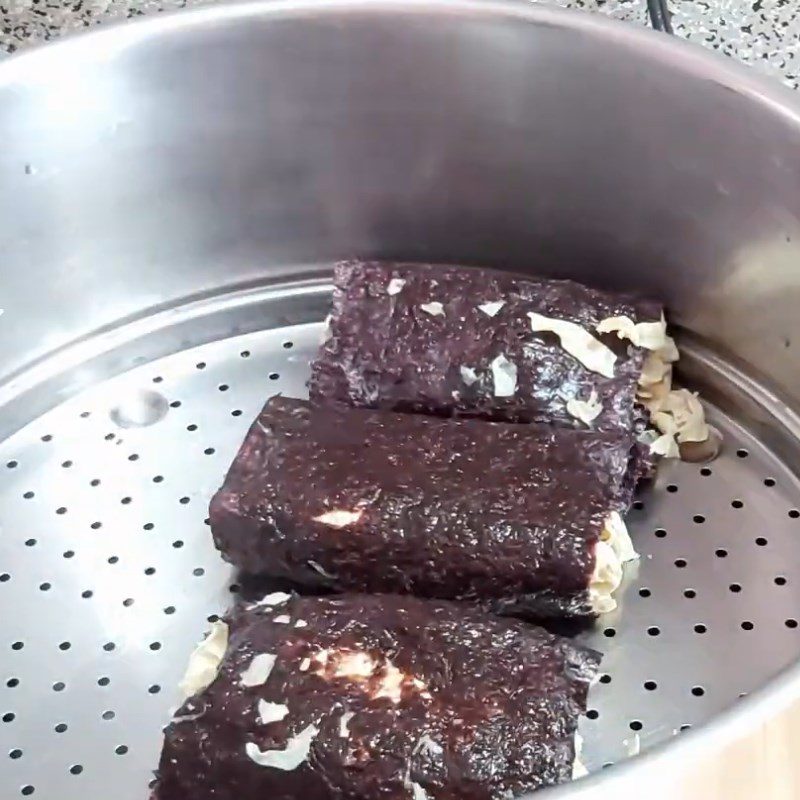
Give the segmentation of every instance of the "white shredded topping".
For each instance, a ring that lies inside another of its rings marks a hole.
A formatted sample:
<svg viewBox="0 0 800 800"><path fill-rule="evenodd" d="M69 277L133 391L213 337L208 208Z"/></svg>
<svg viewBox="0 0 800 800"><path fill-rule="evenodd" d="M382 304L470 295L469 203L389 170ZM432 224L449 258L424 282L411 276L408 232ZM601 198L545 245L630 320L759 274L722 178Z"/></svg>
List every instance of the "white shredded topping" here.
<svg viewBox="0 0 800 800"><path fill-rule="evenodd" d="M406 768L403 781L405 788L410 789L412 800L429 800L429 796L421 785L410 780L411 760L406 762ZM414 755L420 751L423 745L424 736L417 743L411 754Z"/></svg>
<svg viewBox="0 0 800 800"><path fill-rule="evenodd" d="M331 338L332 334L331 322L332 320L332 314L328 314L324 320L319 342L320 345L324 344Z"/></svg>
<svg viewBox="0 0 800 800"><path fill-rule="evenodd" d="M487 302L478 306L478 309L488 316L493 318L500 311L505 304L505 301L490 301L492 302Z"/></svg>
<svg viewBox="0 0 800 800"><path fill-rule="evenodd" d="M263 653L255 656L249 665L240 676L240 682L242 686L247 687L259 686L266 683L275 663L277 656L273 654Z"/></svg>
<svg viewBox="0 0 800 800"><path fill-rule="evenodd" d="M589 773L587 769L579 757L576 757L573 763L572 778L573 781L583 777L587 776Z"/></svg>
<svg viewBox="0 0 800 800"><path fill-rule="evenodd" d="M579 325L565 320L550 318L534 312L528 312L533 332L552 332L558 336L562 347L588 369L610 378L614 377L614 365L616 361L616 356L608 347Z"/></svg>
<svg viewBox="0 0 800 800"><path fill-rule="evenodd" d="M602 404L599 400L596 392L593 388L587 400L582 400L575 398L571 398L567 401L566 406L567 412L574 417L578 419L588 426L597 418L602 411Z"/></svg>
<svg viewBox="0 0 800 800"><path fill-rule="evenodd" d="M398 294L403 289L406 284L406 280L399 278L392 278L389 282L386 290L388 295L393 296Z"/></svg>
<svg viewBox="0 0 800 800"><path fill-rule="evenodd" d="M430 696L424 683L415 677L397 668L390 659L378 660L366 651L354 650L323 649L313 657L316 673L325 679L346 678L356 683L365 683L372 699L387 698L395 704L400 702L404 686L419 692L421 696L429 698Z"/></svg>
<svg viewBox="0 0 800 800"><path fill-rule="evenodd" d="M639 386L637 393L637 397L648 410L652 412L658 410L664 400L671 390L672 378L672 369L670 368L664 375L663 379L656 383L645 386Z"/></svg>
<svg viewBox="0 0 800 800"><path fill-rule="evenodd" d="M596 330L600 333L607 333L616 332L619 339L628 339L635 345L653 351L659 350L667 346L668 339L666 321L662 313L661 319L656 322L648 322L636 323L628 316L609 317L601 321L597 326Z"/></svg>
<svg viewBox="0 0 800 800"><path fill-rule="evenodd" d="M669 363L677 362L680 356L677 346L673 338L667 335L665 338L665 345L654 352L662 360Z"/></svg>
<svg viewBox="0 0 800 800"><path fill-rule="evenodd" d="M604 320L597 326L600 332L616 331L620 338L628 338L634 343L650 350L645 360L638 382L637 399L648 409L652 423L657 430L647 430L638 437L639 441L647 444L652 453L668 458L681 458L679 443L704 443L709 441L712 433L706 422L703 408L696 394L684 389L672 389L672 364L679 359L679 353L674 341L666 332L666 323L663 316L659 322L634 324L629 317L615 317ZM710 450L709 457L714 457Z"/></svg>
<svg viewBox="0 0 800 800"><path fill-rule="evenodd" d="M609 514L595 549L595 567L589 583L590 602L594 611L601 614L614 610L617 604L612 595L620 585L623 577L623 564L639 557L634 548L622 517L616 511Z"/></svg>
<svg viewBox="0 0 800 800"><path fill-rule="evenodd" d="M304 620L300 619L298 620L297 620L294 627L297 628L303 628L308 626L308 622Z"/></svg>
<svg viewBox="0 0 800 800"><path fill-rule="evenodd" d="M256 602L249 607L251 609L262 606L273 606L280 605L287 602L291 599L291 594L283 592L274 592L266 595L259 601Z"/></svg>
<svg viewBox="0 0 800 800"><path fill-rule="evenodd" d="M659 435L658 431L652 428L648 428L641 432L637 437L637 442L650 446L658 439Z"/></svg>
<svg viewBox="0 0 800 800"><path fill-rule="evenodd" d="M326 578L331 580L335 579L335 576L327 572L321 565L316 562L312 560L308 560L307 564L319 574Z"/></svg>
<svg viewBox="0 0 800 800"><path fill-rule="evenodd" d="M258 709L259 722L264 725L283 720L289 713L289 708L285 705L263 700L259 700L257 707Z"/></svg>
<svg viewBox="0 0 800 800"><path fill-rule="evenodd" d="M283 750L273 750L261 751L255 743L249 742L245 745L245 751L248 757L260 766L269 767L285 771L290 771L295 769L307 759L313 739L318 735L318 728L311 723L295 736L290 738Z"/></svg>
<svg viewBox="0 0 800 800"><path fill-rule="evenodd" d="M650 452L663 457L676 459L680 458L680 451L673 434L662 434L661 436L657 436L650 445Z"/></svg>
<svg viewBox="0 0 800 800"><path fill-rule="evenodd" d="M709 435L708 427L705 421L704 410L698 399L697 394L684 389L671 390L661 405L661 413L672 415L674 422L678 442L701 442L707 440Z"/></svg>
<svg viewBox="0 0 800 800"><path fill-rule="evenodd" d="M172 723L178 723L194 721L203 717L205 713L206 709L205 708L199 712L193 713L189 713L182 715L176 715L172 717Z"/></svg>
<svg viewBox="0 0 800 800"><path fill-rule="evenodd" d="M299 671L306 672L310 667L311 662L310 658L307 657L302 659L299 666Z"/></svg>
<svg viewBox="0 0 800 800"><path fill-rule="evenodd" d="M287 615L279 615L273 619L273 622L279 624L291 624L291 618Z"/></svg>
<svg viewBox="0 0 800 800"><path fill-rule="evenodd" d="M647 390L647 388L663 382L668 376L671 380L672 366L666 362L657 353L653 352L647 354L638 382L639 386Z"/></svg>
<svg viewBox="0 0 800 800"><path fill-rule="evenodd" d="M211 629L203 641L195 648L190 657L186 672L179 685L184 697L190 697L199 693L209 686L216 678L228 644L228 627L223 621L211 622Z"/></svg>
<svg viewBox="0 0 800 800"><path fill-rule="evenodd" d="M349 730L348 725L351 719L355 716L355 712L346 712L339 718L339 736L342 738L348 738L350 734Z"/></svg>
<svg viewBox="0 0 800 800"><path fill-rule="evenodd" d="M356 522L363 516L363 509L353 510L348 510L338 509L323 513L311 519L315 521L337 528L343 528Z"/></svg>
<svg viewBox="0 0 800 800"><path fill-rule="evenodd" d="M606 520L604 529L601 535L602 538L609 543L622 564L640 558L634 548L626 525L618 511L612 511Z"/></svg>
<svg viewBox="0 0 800 800"><path fill-rule="evenodd" d="M470 386L479 380L479 377L474 369L470 367L466 366L460 366L459 370L462 379L464 383L468 386Z"/></svg>
<svg viewBox="0 0 800 800"><path fill-rule="evenodd" d="M617 605L612 595L621 583L623 575L622 567L611 546L603 540L597 542L595 549L595 567L590 580L589 589L590 604L594 612L600 614L607 613L615 609Z"/></svg>
<svg viewBox="0 0 800 800"><path fill-rule="evenodd" d="M696 394L684 389L669 389L671 378L662 384L656 384L660 389L657 393L652 391L655 387L646 387L651 396L640 398L650 412L653 425L657 428L661 435L650 439L649 443L651 452L670 458L681 458L678 443L699 442L706 442L712 434L706 421L703 408Z"/></svg>
<svg viewBox="0 0 800 800"><path fill-rule="evenodd" d="M644 362L642 372L638 380L639 388L639 398L650 402L645 403L649 407L656 404L666 396L671 388L672 374L671 364L679 360L679 353L674 341L670 336L664 334L661 345L649 352Z"/></svg>
<svg viewBox="0 0 800 800"><path fill-rule="evenodd" d="M510 397L514 395L517 387L517 367L502 354L500 354L491 362L490 367L492 372L494 388L494 396L499 397Z"/></svg>
<svg viewBox="0 0 800 800"><path fill-rule="evenodd" d="M444 306L438 301L434 301L429 303L423 304L420 305L421 310L428 314L432 316L445 316Z"/></svg>
<svg viewBox="0 0 800 800"><path fill-rule="evenodd" d="M573 763L572 774L572 779L576 780L589 774L585 766L581 760L581 755L583 747L583 737L576 731L574 741L574 750L575 754Z"/></svg>
<svg viewBox="0 0 800 800"><path fill-rule="evenodd" d="M423 787L415 782L411 781L407 784L411 791L411 795L413 800L428 800L429 796Z"/></svg>
<svg viewBox="0 0 800 800"><path fill-rule="evenodd" d="M416 753L424 750L428 752L432 755L441 755L444 751L441 745L434 741L431 737L426 734L419 739L415 748Z"/></svg>
<svg viewBox="0 0 800 800"><path fill-rule="evenodd" d="M267 426L259 419L256 422L256 424L265 435L265 436L269 437L273 435L273 431Z"/></svg>

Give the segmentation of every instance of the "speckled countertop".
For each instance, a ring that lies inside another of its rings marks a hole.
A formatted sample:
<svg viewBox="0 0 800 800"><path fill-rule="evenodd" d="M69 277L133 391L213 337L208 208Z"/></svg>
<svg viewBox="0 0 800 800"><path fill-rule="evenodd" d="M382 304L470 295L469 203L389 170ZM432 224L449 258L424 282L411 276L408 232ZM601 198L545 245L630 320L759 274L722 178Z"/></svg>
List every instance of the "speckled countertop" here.
<svg viewBox="0 0 800 800"><path fill-rule="evenodd" d="M745 62L783 81L793 88L800 88L800 0L669 0L676 34ZM85 27L225 0L0 0L0 56ZM646 24L646 0L541 0L570 7L588 9L637 24Z"/></svg>

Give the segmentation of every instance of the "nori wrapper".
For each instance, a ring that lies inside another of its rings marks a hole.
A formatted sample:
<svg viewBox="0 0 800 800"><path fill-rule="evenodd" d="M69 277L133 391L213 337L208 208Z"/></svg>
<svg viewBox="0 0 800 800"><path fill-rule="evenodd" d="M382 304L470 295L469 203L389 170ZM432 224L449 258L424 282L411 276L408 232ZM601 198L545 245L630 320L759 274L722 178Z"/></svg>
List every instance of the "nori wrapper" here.
<svg viewBox="0 0 800 800"><path fill-rule="evenodd" d="M602 292L571 281L526 277L485 269L443 265L347 262L336 265L330 334L312 367L309 392L314 403L342 402L352 406L448 415L472 415L494 420L549 423L570 427L586 427L565 409L568 398L586 400L595 391L603 410L590 426L597 431L642 431L647 421L646 411L636 403L637 384L647 351L613 334L597 335L595 328L606 317L627 316L636 323L659 321L664 311L659 304L629 295ZM613 379L590 370L563 348L556 334L532 332L528 311L578 324L614 351L617 356ZM496 397L490 363L501 354L518 369L514 396ZM502 306L492 317L478 306L502 301ZM467 384L460 368L474 370L477 380Z"/></svg>
<svg viewBox="0 0 800 800"><path fill-rule="evenodd" d="M315 407L305 401L274 396L252 426L210 508L210 523L215 543L225 558L247 573L284 578L309 586L364 592L398 592L430 597L487 601L491 608L543 617L591 614L587 589L595 564L595 547L609 513L627 509L633 491L627 467L632 445L631 435L352 409L339 406Z"/></svg>
<svg viewBox="0 0 800 800"><path fill-rule="evenodd" d="M153 800L499 800L571 779L577 718L585 709L587 690L599 663L599 654L516 620L497 618L465 605L396 596L293 597L277 605L248 606L229 617L229 643L219 671L211 685L187 701L167 727ZM288 749L302 740L296 767L283 769L257 764L244 749L251 742L262 752ZM242 676L259 653L277 656L264 684L243 687ZM285 707L285 717L265 724L260 722L259 700Z"/></svg>

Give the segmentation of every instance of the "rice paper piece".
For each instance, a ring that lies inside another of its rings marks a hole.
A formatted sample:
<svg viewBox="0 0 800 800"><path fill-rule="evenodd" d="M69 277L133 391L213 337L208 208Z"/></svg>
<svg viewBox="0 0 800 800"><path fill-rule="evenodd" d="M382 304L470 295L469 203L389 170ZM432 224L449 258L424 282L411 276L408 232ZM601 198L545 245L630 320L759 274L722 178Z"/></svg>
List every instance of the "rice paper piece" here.
<svg viewBox="0 0 800 800"><path fill-rule="evenodd" d="M623 319L637 341L653 344L653 331L662 330L662 306L628 295L601 292L573 282L526 277L490 270L451 266L346 262L336 266L331 337L321 348L309 382L310 398L317 404L341 402L354 406L447 415L458 414L511 422L538 422L583 428L585 423L567 410L568 398L589 398L594 391L602 410L591 423L592 429L606 431L642 430L646 422L646 411L636 405L637 387L649 349L620 336L616 321ZM610 377L591 369L564 348L557 334L532 330L532 314L576 327L614 353L613 372ZM515 392L495 392L491 366L500 355L517 369ZM447 316L419 314L419 306L446 298ZM401 294L389 298L384 288L392 277L406 281ZM487 302L503 304L498 314L486 314ZM464 380L464 366L486 379ZM605 319L609 331L603 334L596 329Z"/></svg>
<svg viewBox="0 0 800 800"><path fill-rule="evenodd" d="M206 713L172 722L167 727L152 800L254 800L302 798L317 800L411 798L411 783L417 796L500 800L571 779L575 756L578 717L585 711L587 691L598 670L600 655L522 621L492 616L473 606L397 596L344 595L333 597L296 597L289 601L289 614L309 620L309 627L300 632L274 623L267 607L237 608L226 617L231 634L218 679L191 700ZM236 679L256 652L277 652L274 687L244 689ZM279 704L290 713L263 725L255 699L258 692L264 704ZM388 682L400 692L400 702L391 701L384 690Z"/></svg>
<svg viewBox="0 0 800 800"><path fill-rule="evenodd" d="M595 565L595 550L610 514L628 508L633 488L628 467L632 444L630 435L436 417L334 407L313 407L310 402L277 396L269 400L250 430L220 490L211 501L210 522L215 542L224 557L245 572L283 578L309 586L364 592L394 592L449 599L479 599L492 608L543 617L594 614L588 590ZM320 522L320 513L333 511L358 512L356 521L343 528Z"/></svg>

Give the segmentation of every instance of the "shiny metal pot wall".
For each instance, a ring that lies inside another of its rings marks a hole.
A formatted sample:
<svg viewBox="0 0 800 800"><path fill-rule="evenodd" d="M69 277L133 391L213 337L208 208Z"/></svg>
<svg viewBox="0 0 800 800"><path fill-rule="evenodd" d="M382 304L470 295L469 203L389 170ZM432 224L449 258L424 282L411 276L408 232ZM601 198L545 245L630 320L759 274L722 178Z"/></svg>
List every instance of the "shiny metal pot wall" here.
<svg viewBox="0 0 800 800"><path fill-rule="evenodd" d="M800 221L800 107L793 96L720 59L669 38L591 17L513 2L324 0L223 6L93 34L12 59L0 66L0 308L0 440L67 396L132 365L226 336L235 317L234 333L307 324L324 316L325 299L316 284L272 294L259 306L246 291L203 305L231 288L301 277L312 267L346 256L479 263L572 277L611 287L639 287L666 301L691 342L687 367L697 375L720 354L743 367L716 400L723 410L737 387L740 411L768 438L777 425L797 434L792 408L800 402L800 371L792 365L800 337ZM554 793L591 798L682 797L713 753L797 699L800 677L790 672L763 694L668 748ZM28 523L27 484L0 504ZM282 369L302 388L301 371L287 354ZM796 441L784 448L794 472L800 460ZM291 334L313 350L315 332ZM724 468L737 480L740 471L734 455ZM207 475L210 487L224 468L221 461ZM147 350L155 329L162 331L158 346ZM126 344L138 336L137 362ZM771 389L747 383L756 374ZM230 429L232 448L242 432ZM155 433L155 444L175 449Z"/></svg>
<svg viewBox="0 0 800 800"><path fill-rule="evenodd" d="M515 4L454 2L277 3L213 9L69 41L12 60L0 68L0 234L3 264L2 305L9 312L0 342L0 376L6 377L32 359L105 324L178 297L346 256L488 263L565 275L614 286L639 285L665 299L683 324L760 367L795 397L800 395L800 371L787 369L786 358L800 339L796 264L800 256L800 119L790 94L716 58L658 35L584 16Z"/></svg>

